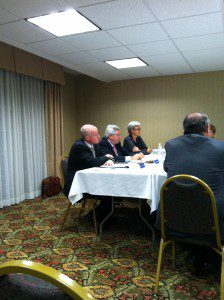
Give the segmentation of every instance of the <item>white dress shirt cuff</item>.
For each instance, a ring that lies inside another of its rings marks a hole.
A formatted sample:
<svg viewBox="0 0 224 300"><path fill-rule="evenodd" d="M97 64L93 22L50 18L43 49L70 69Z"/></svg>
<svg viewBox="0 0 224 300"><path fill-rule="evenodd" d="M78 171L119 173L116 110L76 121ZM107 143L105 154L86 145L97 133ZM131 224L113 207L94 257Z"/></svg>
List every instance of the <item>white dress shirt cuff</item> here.
<svg viewBox="0 0 224 300"><path fill-rule="evenodd" d="M131 156L125 156L125 162L130 162L131 160Z"/></svg>

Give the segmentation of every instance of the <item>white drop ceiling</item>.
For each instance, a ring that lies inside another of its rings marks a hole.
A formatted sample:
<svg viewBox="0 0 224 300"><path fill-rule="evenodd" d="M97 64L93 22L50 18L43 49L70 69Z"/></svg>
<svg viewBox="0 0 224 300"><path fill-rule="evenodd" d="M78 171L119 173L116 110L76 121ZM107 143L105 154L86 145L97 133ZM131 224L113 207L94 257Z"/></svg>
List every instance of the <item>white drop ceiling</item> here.
<svg viewBox="0 0 224 300"><path fill-rule="evenodd" d="M62 65L73 74L85 74L105 82L137 78L192 73L199 72L224 70L224 7L223 0L0 0L0 41L7 43ZM30 23L25 19L64 10L74 8L100 28L100 31L79 34L62 37L57 37ZM148 66L118 70L104 63L105 60L112 60L138 57L148 64Z"/></svg>

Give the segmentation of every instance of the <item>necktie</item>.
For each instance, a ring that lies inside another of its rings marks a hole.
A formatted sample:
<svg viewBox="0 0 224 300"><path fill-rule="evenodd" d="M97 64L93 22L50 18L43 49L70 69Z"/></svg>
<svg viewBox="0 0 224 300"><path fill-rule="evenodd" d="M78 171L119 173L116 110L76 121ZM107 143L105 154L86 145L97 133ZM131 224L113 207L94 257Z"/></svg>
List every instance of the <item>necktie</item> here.
<svg viewBox="0 0 224 300"><path fill-rule="evenodd" d="M113 149L116 156L118 156L118 154L117 150L115 146L113 146Z"/></svg>
<svg viewBox="0 0 224 300"><path fill-rule="evenodd" d="M95 159L96 156L94 147L90 147L90 149Z"/></svg>

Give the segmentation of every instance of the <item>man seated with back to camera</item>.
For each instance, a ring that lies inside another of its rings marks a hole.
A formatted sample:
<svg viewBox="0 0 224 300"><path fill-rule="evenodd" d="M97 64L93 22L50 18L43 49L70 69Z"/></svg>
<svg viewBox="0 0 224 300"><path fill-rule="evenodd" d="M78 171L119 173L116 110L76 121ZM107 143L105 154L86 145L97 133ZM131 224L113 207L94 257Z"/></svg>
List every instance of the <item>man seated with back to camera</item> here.
<svg viewBox="0 0 224 300"><path fill-rule="evenodd" d="M106 128L105 132L105 136L103 137L99 143L100 148L103 154L110 153L113 157L115 162L128 162L132 160L138 160L145 156L141 153L138 153L130 155L126 149L122 147L120 142L121 138L120 129L117 125L108 125Z"/></svg>
<svg viewBox="0 0 224 300"><path fill-rule="evenodd" d="M82 126L80 130L81 138L74 143L71 148L68 159L68 166L63 193L68 197L74 176L77 171L85 169L94 167L98 167L105 164L110 165L114 164L112 163L113 156L107 153L104 153L103 154L98 144L99 140L98 128L93 125L87 124ZM96 197L102 200L100 204L96 210L97 217L97 221L100 221L107 215L111 208L111 198L102 197ZM85 197L89 197L86 194Z"/></svg>
<svg viewBox="0 0 224 300"><path fill-rule="evenodd" d="M168 178L180 174L186 174L195 176L207 183L212 190L215 197L220 230L221 238L224 242L224 142L209 137L208 132L210 129L210 122L206 114L195 112L187 115L183 122L184 135L178 137L167 141L165 145L166 155L164 163L164 170L167 172ZM212 263L211 259L215 257L214 250L210 254L208 248L203 249L199 248L193 248L192 254L189 258L188 263L191 263L194 269L195 273L199 273L204 266ZM159 225L158 220L157 221L157 225Z"/></svg>

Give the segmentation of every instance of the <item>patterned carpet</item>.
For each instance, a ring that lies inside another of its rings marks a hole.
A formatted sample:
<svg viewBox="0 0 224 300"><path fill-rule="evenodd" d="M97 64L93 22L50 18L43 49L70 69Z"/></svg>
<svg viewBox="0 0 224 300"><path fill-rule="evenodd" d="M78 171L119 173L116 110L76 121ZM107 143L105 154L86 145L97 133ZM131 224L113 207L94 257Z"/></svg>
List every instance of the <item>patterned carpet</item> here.
<svg viewBox="0 0 224 300"><path fill-rule="evenodd" d="M71 209L65 227L61 232L60 225L63 215L68 203L67 199L61 195L50 199L41 199L27 200L20 204L0 209L0 261L3 262L10 259L26 259L42 263L52 267L64 273L74 279L92 294L95 299L145 300L154 299L219 299L219 277L214 275L200 279L191 275L185 267L184 262L187 252L178 245L177 250L177 268L172 268L171 257L168 247L165 253L162 268L159 295L153 296L153 289L157 264L158 242L155 247L151 243L149 231L141 220L133 204L125 204L124 208L117 209L111 223L106 226L102 238L95 238L92 222L84 217L78 220L80 206Z"/></svg>

